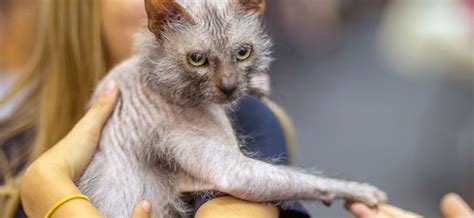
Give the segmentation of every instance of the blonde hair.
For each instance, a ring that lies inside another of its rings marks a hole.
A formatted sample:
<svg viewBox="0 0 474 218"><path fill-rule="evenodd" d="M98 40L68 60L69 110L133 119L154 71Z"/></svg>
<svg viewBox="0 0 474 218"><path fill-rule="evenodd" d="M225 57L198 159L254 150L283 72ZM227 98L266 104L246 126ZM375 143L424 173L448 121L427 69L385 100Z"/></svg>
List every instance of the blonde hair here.
<svg viewBox="0 0 474 218"><path fill-rule="evenodd" d="M85 112L85 106L92 93L94 88L110 66L102 38L101 25L101 1L95 0L47 0L42 6L37 42L28 66L5 96L0 102L0 107L17 95L26 91L25 96L10 117L0 119L0 123L7 125L0 132L0 145L20 133L31 131L34 135L29 151L29 155L25 156L28 165L40 155L64 137ZM21 173L15 177L12 172L18 161L5 166L6 156L0 151L0 163L11 172L0 169L0 175L4 176L5 185L0 186L0 212L0 217L13 217L19 202L19 184L21 177ZM278 118L283 127L289 148L290 161L294 155L295 146L292 126L284 111L274 103L265 98L265 102Z"/></svg>
<svg viewBox="0 0 474 218"><path fill-rule="evenodd" d="M30 163L64 136L85 112L85 106L95 86L106 71L106 53L102 43L101 28L101 1L93 0L48 0L42 5L39 29L36 45L30 62L25 70L0 102L0 107L21 92L26 92L23 99L18 105L11 116L1 119L0 123L6 124L0 133L0 144L5 142L13 136L26 131L34 131L35 137L26 161ZM12 217L19 203L18 186L20 178L12 173L2 173L5 178L5 185L0 187L0 196L9 196L0 201L1 217ZM2 167L6 158L3 153ZM13 171L14 167L7 169Z"/></svg>

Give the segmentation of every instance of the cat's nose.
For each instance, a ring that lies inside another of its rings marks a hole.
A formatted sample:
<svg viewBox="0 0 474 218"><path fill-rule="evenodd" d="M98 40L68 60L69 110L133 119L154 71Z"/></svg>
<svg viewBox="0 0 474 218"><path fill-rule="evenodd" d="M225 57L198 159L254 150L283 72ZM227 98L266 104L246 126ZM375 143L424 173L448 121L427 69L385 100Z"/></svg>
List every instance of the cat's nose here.
<svg viewBox="0 0 474 218"><path fill-rule="evenodd" d="M237 90L237 85L220 85L222 86L218 86L218 89L225 94L225 95L230 96Z"/></svg>

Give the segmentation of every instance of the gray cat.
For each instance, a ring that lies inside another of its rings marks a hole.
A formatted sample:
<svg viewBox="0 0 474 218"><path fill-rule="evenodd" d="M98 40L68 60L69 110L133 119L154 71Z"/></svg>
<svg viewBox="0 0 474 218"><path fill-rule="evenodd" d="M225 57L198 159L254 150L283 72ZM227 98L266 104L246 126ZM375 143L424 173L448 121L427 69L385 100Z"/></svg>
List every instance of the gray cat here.
<svg viewBox="0 0 474 218"><path fill-rule="evenodd" d="M143 199L151 200L154 217L186 217L186 207L180 199L181 193L194 191L217 190L250 201L281 201L294 199L331 201L336 198L362 202L372 206L385 201L387 195L371 185L323 177L300 169L274 165L250 158L242 153L226 112L245 93L252 89L258 90L264 84L255 82L264 78L271 62L271 41L263 30L261 21L263 0L145 0L148 17L148 29L137 34L137 51L135 55L118 66L107 75L104 81L113 80L120 84L121 96L113 113L103 130L98 150L78 184L82 192L90 197L93 204L107 217L128 217L135 203Z"/></svg>

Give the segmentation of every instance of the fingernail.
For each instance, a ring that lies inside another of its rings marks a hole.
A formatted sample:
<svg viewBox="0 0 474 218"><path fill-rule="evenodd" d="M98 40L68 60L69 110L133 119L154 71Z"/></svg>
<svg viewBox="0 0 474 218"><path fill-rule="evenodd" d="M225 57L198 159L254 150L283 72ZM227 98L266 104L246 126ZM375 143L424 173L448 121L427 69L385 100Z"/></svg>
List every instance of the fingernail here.
<svg viewBox="0 0 474 218"><path fill-rule="evenodd" d="M144 200L142 204L143 209L148 213L151 211L151 205L149 201L145 200Z"/></svg>
<svg viewBox="0 0 474 218"><path fill-rule="evenodd" d="M113 81L108 81L103 91L104 94L108 95L112 95L115 91L117 88L117 84Z"/></svg>

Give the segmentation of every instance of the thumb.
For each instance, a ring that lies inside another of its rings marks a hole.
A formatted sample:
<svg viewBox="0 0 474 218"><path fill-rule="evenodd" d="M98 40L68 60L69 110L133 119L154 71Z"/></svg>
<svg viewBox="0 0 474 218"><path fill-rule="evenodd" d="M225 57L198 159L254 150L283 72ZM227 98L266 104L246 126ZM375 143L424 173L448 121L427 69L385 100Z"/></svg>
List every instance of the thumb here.
<svg viewBox="0 0 474 218"><path fill-rule="evenodd" d="M89 163L98 145L102 128L108 119L114 108L117 101L119 92L118 85L114 82L109 82L103 90L99 94L95 102L92 107L80 121L76 125L66 137L61 142L62 146L58 148L63 155L65 155L66 166L70 176L75 179L82 173Z"/></svg>
<svg viewBox="0 0 474 218"><path fill-rule="evenodd" d="M140 201L135 207L132 213L132 218L147 218L151 217L151 205L149 201L143 200L144 201Z"/></svg>
<svg viewBox="0 0 474 218"><path fill-rule="evenodd" d="M112 112L116 104L118 97L119 93L119 89L117 84L113 81L109 81L98 95L93 105L86 114L76 125L73 129L68 136L77 137L83 140L85 139L93 143L93 144L97 144L102 128L108 119Z"/></svg>
<svg viewBox="0 0 474 218"><path fill-rule="evenodd" d="M443 213L443 215L447 218L470 218L474 215L472 210L462 198L457 194L453 193L448 193L450 194L445 195L441 201L441 209Z"/></svg>

